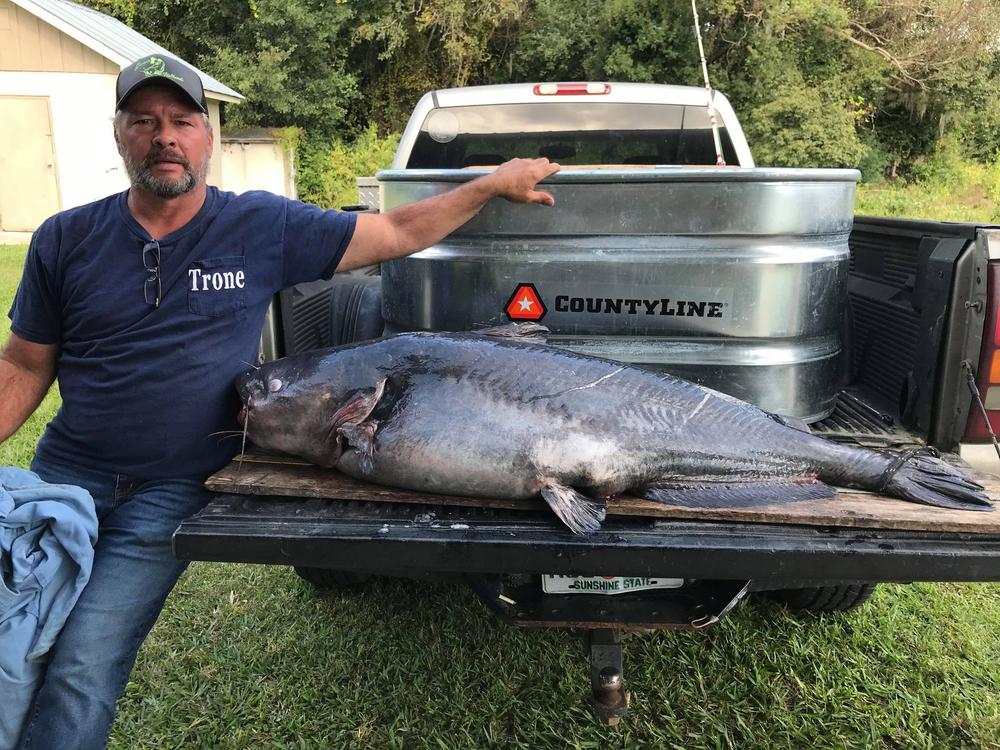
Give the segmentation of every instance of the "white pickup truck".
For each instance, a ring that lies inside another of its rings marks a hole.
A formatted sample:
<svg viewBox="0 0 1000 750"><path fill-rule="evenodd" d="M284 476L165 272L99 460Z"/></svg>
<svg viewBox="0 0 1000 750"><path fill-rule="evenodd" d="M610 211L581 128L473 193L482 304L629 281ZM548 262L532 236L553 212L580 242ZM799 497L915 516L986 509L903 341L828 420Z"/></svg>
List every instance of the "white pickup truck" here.
<svg viewBox="0 0 1000 750"><path fill-rule="evenodd" d="M947 456L962 442L988 441L987 422L1000 425L1000 228L853 216L854 171L756 169L738 121L721 93L713 99L725 167L719 167L704 89L630 84L515 84L431 92L418 103L390 170L379 174L384 209L447 189L512 156L547 156L567 167L544 184L558 199L554 209L494 202L439 246L383 267L380 276L349 275L284 291L268 335L278 355L365 339L402 329L467 329L515 319L539 320L553 331L550 343L681 374L805 422L818 434L875 448L934 447ZM864 603L877 582L1000 580L1000 514L959 514L845 492L842 504L804 515L720 513L682 516L612 515L595 535L581 539L563 529L542 509L446 504L431 496L344 485L307 467L266 461L257 480L246 463L239 483L224 471L209 483L219 494L204 511L184 522L173 537L176 556L186 559L294 565L303 577L319 585L361 584L371 574L456 577L473 585L488 606L514 625L583 627L590 635L595 708L609 720L625 712L619 632L625 629L713 625L749 592L765 592L803 610L844 610ZM986 404L984 413L971 397L970 372ZM992 494L999 488L995 478L978 475Z"/></svg>

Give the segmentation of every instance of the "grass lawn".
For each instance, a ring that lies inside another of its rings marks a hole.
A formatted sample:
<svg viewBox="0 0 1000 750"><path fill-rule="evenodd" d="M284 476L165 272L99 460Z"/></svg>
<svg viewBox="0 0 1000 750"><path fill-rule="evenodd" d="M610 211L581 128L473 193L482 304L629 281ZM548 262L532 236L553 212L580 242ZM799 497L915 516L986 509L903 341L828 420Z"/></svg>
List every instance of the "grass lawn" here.
<svg viewBox="0 0 1000 750"><path fill-rule="evenodd" d="M424 748L1000 748L1000 584L883 586L861 610L839 616L794 617L767 600L750 599L713 630L641 633L625 642L626 680L633 697L631 715L617 728L602 727L590 715L588 662L580 639L566 631L515 630L498 622L469 591L457 585L380 580L358 592L317 595L287 567L195 563L182 578L140 654L120 707L110 746L117 749ZM57 407L58 395L52 392L38 415L0 449L0 465L26 465L43 425ZM6 312L16 287L25 247L0 247L0 302Z"/></svg>

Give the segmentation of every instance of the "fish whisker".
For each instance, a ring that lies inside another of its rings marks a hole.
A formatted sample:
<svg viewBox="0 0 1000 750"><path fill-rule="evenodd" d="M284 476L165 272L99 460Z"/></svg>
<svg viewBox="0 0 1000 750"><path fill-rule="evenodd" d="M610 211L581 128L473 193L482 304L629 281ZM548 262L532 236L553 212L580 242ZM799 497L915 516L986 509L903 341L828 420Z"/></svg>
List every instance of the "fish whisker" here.
<svg viewBox="0 0 1000 750"><path fill-rule="evenodd" d="M260 366L259 365L255 365L251 363L244 360L240 360L242 364L244 364L251 368L255 370L259 370Z"/></svg>
<svg viewBox="0 0 1000 750"><path fill-rule="evenodd" d="M247 434L250 415L250 410L248 405L246 413L242 435L242 441L236 480L238 486L241 475L245 451Z"/></svg>
<svg viewBox="0 0 1000 750"><path fill-rule="evenodd" d="M208 434L206 437L213 437L218 435L222 435L227 437L238 436L243 434L243 430L223 430Z"/></svg>
<svg viewBox="0 0 1000 750"><path fill-rule="evenodd" d="M221 444L224 440L229 439L234 439L240 437L241 433L234 433L236 434L226 435L220 438L217 442L217 444Z"/></svg>

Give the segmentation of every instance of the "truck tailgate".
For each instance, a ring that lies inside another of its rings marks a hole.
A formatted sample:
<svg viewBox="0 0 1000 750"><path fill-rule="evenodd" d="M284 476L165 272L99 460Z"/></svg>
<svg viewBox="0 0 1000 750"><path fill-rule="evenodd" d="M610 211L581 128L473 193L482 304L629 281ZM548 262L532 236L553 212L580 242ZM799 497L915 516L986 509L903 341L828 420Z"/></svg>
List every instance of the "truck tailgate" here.
<svg viewBox="0 0 1000 750"><path fill-rule="evenodd" d="M769 522L758 508L752 518L657 517L610 513L600 532L588 537L576 536L564 528L543 504L479 501L477 506L427 502L428 496L367 485L331 473L339 492L318 478L314 466L245 462L233 487L254 494L219 493L202 512L185 521L174 534L174 552L179 559L265 563L387 573L529 573L811 580L916 581L1000 581L1000 514L940 510L859 493L843 493L839 518L828 509L816 515L775 513ZM864 504L892 509L896 518L884 520L858 509ZM978 476L994 497L998 489L995 477Z"/></svg>

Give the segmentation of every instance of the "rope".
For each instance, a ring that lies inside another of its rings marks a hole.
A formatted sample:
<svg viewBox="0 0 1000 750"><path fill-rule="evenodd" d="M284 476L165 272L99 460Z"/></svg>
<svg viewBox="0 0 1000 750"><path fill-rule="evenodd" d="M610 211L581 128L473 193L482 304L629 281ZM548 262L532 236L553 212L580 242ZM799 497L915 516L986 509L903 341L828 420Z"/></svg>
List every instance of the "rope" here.
<svg viewBox="0 0 1000 750"><path fill-rule="evenodd" d="M939 457L939 453L936 449L929 447L921 447L907 450L896 455L887 467L879 479L879 483L876 491L879 493L884 493L895 474L912 459L917 456L926 455L933 457Z"/></svg>

